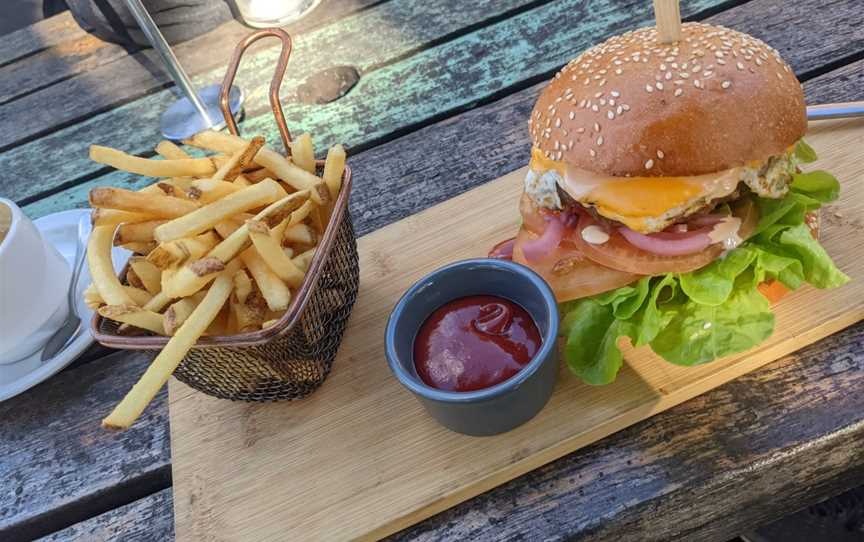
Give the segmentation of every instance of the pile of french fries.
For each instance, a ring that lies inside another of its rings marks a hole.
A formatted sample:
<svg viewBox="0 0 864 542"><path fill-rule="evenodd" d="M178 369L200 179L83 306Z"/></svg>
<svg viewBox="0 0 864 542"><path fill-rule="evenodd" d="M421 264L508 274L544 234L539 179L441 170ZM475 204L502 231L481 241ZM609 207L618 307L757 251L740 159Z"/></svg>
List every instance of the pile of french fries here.
<svg viewBox="0 0 864 542"><path fill-rule="evenodd" d="M92 282L83 295L88 306L105 318L117 321L119 333L149 333L171 337L164 348L132 389L101 424L109 429L126 429L132 425L202 335L230 335L259 330L275 324L287 310L293 294L302 283L341 189L346 153L340 144L328 150L322 177L317 175L312 138L306 133L291 143L291 160L266 147L263 136L247 140L223 132L204 131L184 143L216 154L195 159L169 140L160 142L155 151L162 159L139 158L109 147L91 146L90 158L98 163L160 180L138 191L103 186L91 190L88 198L93 210L93 229L86 252ZM115 274L111 258L112 246L121 246L135 253L130 259L124 285Z"/></svg>

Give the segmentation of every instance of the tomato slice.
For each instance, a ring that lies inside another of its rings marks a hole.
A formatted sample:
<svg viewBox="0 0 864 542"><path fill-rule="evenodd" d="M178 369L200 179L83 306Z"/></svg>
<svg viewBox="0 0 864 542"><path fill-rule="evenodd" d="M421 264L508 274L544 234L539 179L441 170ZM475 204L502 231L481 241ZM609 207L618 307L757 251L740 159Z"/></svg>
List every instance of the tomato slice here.
<svg viewBox="0 0 864 542"><path fill-rule="evenodd" d="M590 259L602 265L627 272L653 275L672 272L683 273L698 269L712 262L722 254L724 247L719 244L710 245L705 250L693 254L674 256L665 256L642 250L629 242L614 228L604 228L609 235L609 240L602 244L592 244L585 241L581 234L582 229L596 223L590 215L582 213L577 227L567 240L573 243ZM745 240L752 232L758 220L758 211L750 199L743 199L733 207L733 215L743 220L738 234Z"/></svg>
<svg viewBox="0 0 864 542"><path fill-rule="evenodd" d="M536 239L538 235L529 231L526 227L521 227L513 251L513 261L529 267L543 277L552 289L558 301L562 302L598 294L627 285L641 278L639 275L605 267L585 257L576 246L566 240L562 241L559 246L541 261L528 263L525 258L521 247L522 243L532 239Z"/></svg>

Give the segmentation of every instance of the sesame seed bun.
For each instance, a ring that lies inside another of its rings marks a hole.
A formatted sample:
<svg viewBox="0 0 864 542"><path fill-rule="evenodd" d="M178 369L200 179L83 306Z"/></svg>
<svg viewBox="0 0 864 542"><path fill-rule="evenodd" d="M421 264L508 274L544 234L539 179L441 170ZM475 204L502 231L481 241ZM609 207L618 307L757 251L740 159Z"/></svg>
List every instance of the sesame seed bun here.
<svg viewBox="0 0 864 542"><path fill-rule="evenodd" d="M577 168L613 176L686 176L717 172L782 153L805 134L806 111L802 88L792 71L773 48L752 36L721 27L696 23L683 23L681 41L671 44L658 44L656 27L643 28L614 37L584 52L560 71L542 93L529 120L533 143L550 159L564 161Z"/></svg>

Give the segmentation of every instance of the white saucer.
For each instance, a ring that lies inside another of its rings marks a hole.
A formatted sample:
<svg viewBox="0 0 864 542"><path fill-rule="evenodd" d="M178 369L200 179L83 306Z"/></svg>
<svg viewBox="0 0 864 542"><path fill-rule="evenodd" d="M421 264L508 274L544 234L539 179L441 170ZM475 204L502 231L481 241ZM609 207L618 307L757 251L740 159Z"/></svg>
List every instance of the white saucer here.
<svg viewBox="0 0 864 542"><path fill-rule="evenodd" d="M82 292L91 281L89 273L85 264L79 281L77 295L79 312L85 329L63 350L51 359L41 362L41 350L29 357L11 364L0 365L0 401L8 399L42 382L55 374L71 363L94 342L90 329L90 323L93 313L82 300ZM55 246L71 268L73 264L77 240L77 227L80 216L91 211L82 209L76 209L48 215L32 221L45 240ZM115 270L120 271L131 253L121 248L115 248L112 254Z"/></svg>

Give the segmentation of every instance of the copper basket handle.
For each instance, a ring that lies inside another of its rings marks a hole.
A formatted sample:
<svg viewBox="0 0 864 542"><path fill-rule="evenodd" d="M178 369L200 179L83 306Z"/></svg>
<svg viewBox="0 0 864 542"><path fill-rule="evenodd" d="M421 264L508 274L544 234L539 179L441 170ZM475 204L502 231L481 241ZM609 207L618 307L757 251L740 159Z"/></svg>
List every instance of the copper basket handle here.
<svg viewBox="0 0 864 542"><path fill-rule="evenodd" d="M273 78L271 82L269 96L272 109L286 152L290 155L291 136L286 124L284 115L279 98L279 91L287 66L292 49L292 39L288 33L278 28L270 28L256 31L239 42L234 51L223 81L220 94L220 106L229 131L234 135L239 135L238 127L229 107L229 93L236 75L239 64L246 49L255 42L270 35L277 38L283 43Z"/></svg>

